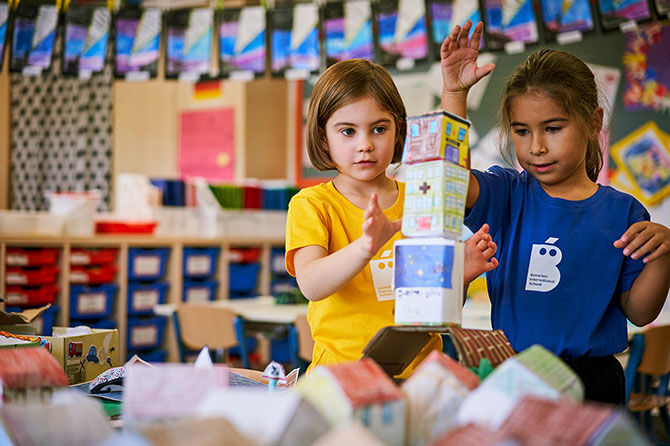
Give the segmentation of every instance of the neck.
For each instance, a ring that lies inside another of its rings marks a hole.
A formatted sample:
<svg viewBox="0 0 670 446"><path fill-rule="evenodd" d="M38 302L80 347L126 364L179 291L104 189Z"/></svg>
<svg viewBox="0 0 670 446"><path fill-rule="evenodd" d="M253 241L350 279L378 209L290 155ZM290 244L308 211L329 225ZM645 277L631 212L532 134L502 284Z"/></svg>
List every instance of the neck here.
<svg viewBox="0 0 670 446"><path fill-rule="evenodd" d="M365 182L354 181L350 178L342 175L338 175L333 179L333 183L337 191L359 208L364 209L367 207L370 197L373 193L377 194L380 207L386 209L393 205L397 197L398 189L395 181L384 174L371 181Z"/></svg>
<svg viewBox="0 0 670 446"><path fill-rule="evenodd" d="M567 184L565 182L558 184L546 184L539 182L544 191L551 197L574 201L584 200L595 194L598 189L598 185L587 178L584 180Z"/></svg>

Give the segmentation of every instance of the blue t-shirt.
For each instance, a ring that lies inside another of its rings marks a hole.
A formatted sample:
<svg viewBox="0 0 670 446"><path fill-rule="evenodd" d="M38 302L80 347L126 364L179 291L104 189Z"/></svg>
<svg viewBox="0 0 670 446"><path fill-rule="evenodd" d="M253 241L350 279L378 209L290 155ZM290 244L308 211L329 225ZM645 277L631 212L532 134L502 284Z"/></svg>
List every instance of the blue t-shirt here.
<svg viewBox="0 0 670 446"><path fill-rule="evenodd" d="M494 165L486 172L472 171L479 183L480 194L473 208L467 212L465 224L474 232L484 223L489 223L491 235L498 246L499 267L487 274L487 284L492 306L492 327L503 330L515 350L520 351L534 344L541 344L555 354L567 358L586 356L604 356L623 351L627 345L626 319L620 307L620 294L629 290L644 266L643 262L623 255L613 244L633 223L649 219L648 211L634 198L607 186L599 185L597 192L585 200L571 201L549 196L533 176Z"/></svg>

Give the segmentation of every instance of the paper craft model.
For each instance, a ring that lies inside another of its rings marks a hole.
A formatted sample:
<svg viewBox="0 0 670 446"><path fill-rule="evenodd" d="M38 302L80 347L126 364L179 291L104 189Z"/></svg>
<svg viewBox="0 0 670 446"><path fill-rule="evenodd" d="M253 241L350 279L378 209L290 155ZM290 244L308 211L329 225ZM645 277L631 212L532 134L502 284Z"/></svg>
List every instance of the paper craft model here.
<svg viewBox="0 0 670 446"><path fill-rule="evenodd" d="M36 402L49 400L53 391L68 386L68 379L59 363L44 347L28 347L26 348L8 348L0 349L0 393L3 403L11 402L16 403Z"/></svg>
<svg viewBox="0 0 670 446"><path fill-rule="evenodd" d="M462 242L443 238L411 238L395 241L394 246L394 254L395 324L400 325L461 325L463 295L463 281L464 247Z"/></svg>
<svg viewBox="0 0 670 446"><path fill-rule="evenodd" d="M456 415L460 406L469 393L479 385L479 378L469 370L442 352L433 351L421 364L417 370L402 384L401 389L406 396L408 412L407 440L405 444L426 444L442 435L456 425Z"/></svg>
<svg viewBox="0 0 670 446"><path fill-rule="evenodd" d="M417 162L443 159L467 168L469 147L468 142L468 132L471 122L445 111L440 110L417 116L411 116L407 118L407 133L402 162L410 164Z"/></svg>
<svg viewBox="0 0 670 446"><path fill-rule="evenodd" d="M441 236L458 239L462 236L462 229L469 178L469 170L448 161L437 160L406 166L405 182L406 182L404 209L402 221L402 233L408 237L418 237Z"/></svg>
<svg viewBox="0 0 670 446"><path fill-rule="evenodd" d="M522 398L528 394L547 399L567 399L578 403L584 400L584 390L582 382L572 369L559 358L541 346L534 345L499 365L477 388L470 393L461 406L458 415L458 424L476 423L495 431L499 428Z"/></svg>
<svg viewBox="0 0 670 446"><path fill-rule="evenodd" d="M356 419L374 433L385 445L404 445L405 429L405 411L406 403L402 392L378 364L371 359L367 358L359 361L318 367L299 380L295 390L316 407L334 428L341 427Z"/></svg>

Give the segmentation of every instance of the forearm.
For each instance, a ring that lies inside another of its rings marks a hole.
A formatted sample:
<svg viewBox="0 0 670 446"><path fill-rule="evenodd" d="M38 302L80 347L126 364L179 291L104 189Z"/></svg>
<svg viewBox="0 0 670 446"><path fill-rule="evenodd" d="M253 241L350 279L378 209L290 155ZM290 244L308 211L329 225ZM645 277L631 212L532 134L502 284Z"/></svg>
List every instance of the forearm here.
<svg viewBox="0 0 670 446"><path fill-rule="evenodd" d="M297 279L299 287L304 296L311 301L320 301L330 296L336 292L359 273L367 266L370 260L362 246L362 240L358 239L341 249L329 255L309 261L297 272Z"/></svg>
<svg viewBox="0 0 670 446"><path fill-rule="evenodd" d="M658 316L667 296L670 285L670 253L665 255L647 264L635 281L630 291L622 302L622 308L627 318L634 324L638 326L643 326L653 321Z"/></svg>
<svg viewBox="0 0 670 446"><path fill-rule="evenodd" d="M465 118L467 117L467 91L461 91L457 92L447 91L443 89L441 96L441 105L442 109L451 113L459 116Z"/></svg>

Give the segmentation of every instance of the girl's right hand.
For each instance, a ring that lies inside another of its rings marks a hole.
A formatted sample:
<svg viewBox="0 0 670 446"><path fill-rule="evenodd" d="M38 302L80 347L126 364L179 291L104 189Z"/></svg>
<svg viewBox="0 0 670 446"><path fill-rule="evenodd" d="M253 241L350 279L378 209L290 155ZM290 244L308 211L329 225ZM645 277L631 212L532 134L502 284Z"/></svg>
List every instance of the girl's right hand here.
<svg viewBox="0 0 670 446"><path fill-rule="evenodd" d="M446 37L441 46L440 54L441 58L441 69L443 81L443 94L465 94L474 84L487 75L496 67L492 62L477 68L477 59L483 27L483 23L479 22L474 28L472 36L468 41L468 37L472 24L469 19L462 28L458 25L454 27L450 35Z"/></svg>

